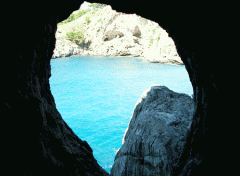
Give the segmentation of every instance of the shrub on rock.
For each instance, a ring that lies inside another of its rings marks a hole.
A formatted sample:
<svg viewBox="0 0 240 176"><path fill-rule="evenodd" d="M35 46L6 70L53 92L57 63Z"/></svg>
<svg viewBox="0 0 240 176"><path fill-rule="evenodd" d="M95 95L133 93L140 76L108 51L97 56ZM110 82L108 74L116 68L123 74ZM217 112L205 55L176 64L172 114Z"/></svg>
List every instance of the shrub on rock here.
<svg viewBox="0 0 240 176"><path fill-rule="evenodd" d="M82 42L83 38L83 33L81 31L78 31L74 32L67 32L66 35L66 39L67 39L74 42L74 43L79 44Z"/></svg>

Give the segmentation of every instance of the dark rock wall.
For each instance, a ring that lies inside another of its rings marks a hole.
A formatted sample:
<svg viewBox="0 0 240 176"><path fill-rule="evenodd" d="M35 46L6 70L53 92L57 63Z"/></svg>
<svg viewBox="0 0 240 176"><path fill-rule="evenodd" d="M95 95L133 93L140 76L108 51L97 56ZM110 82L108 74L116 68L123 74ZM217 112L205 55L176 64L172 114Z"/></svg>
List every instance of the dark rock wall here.
<svg viewBox="0 0 240 176"><path fill-rule="evenodd" d="M101 168L93 157L91 149L86 142L79 139L62 119L56 107L49 85L49 79L51 75L50 61L55 43L55 33L57 23L67 18L72 11L78 9L81 3L80 1L52 1L48 3L28 2L15 2L9 1L4 4L1 17L3 50L2 61L2 85L1 109L2 114L0 122L1 146L1 172L5 175L108 175ZM204 3L161 1L159 6L155 1L130 3L126 1L101 1L101 3L110 4L114 10L126 13L134 13L157 22L166 30L173 39L176 45L178 53L184 62L193 86L196 110L185 148L178 167L174 168L172 175L228 175L238 168L232 166L236 160L232 160L234 151L229 144L231 141L229 137L235 135L228 130L223 130L224 127L229 129L230 122L222 120L221 116L232 117L229 113L230 104L224 103L224 92L219 83L223 64L218 62L225 50L220 50L220 42L215 40L220 36L214 33L219 30L218 26L226 21L226 15L219 6Z"/></svg>
<svg viewBox="0 0 240 176"><path fill-rule="evenodd" d="M106 171L101 168L93 156L92 150L86 141L80 140L64 121L56 108L54 99L50 90L49 79L51 75L51 71L50 60L52 56L55 45L55 34L58 22L68 17L71 12L79 8L79 3L71 3L71 7L58 1L58 4L53 5L43 4L36 4L28 9L29 5L19 4L14 11L14 15L5 20L5 24L7 27L5 35L7 36L5 40L8 45L5 51L7 55L3 61L5 76L2 81L6 84L3 88L2 106L1 110L4 115L1 119L0 123L1 141L1 160L3 161L1 165L1 171L3 175L93 175L109 175ZM14 22L9 20L14 18Z"/></svg>

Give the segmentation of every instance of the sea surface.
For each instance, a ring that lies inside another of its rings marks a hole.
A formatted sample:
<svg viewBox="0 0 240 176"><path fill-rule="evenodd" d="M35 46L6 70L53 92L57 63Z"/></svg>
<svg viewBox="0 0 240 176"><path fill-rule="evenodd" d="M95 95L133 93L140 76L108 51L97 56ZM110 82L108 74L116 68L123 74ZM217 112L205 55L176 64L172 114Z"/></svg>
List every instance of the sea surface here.
<svg viewBox="0 0 240 176"><path fill-rule="evenodd" d="M66 122L72 129L80 139L87 141L93 150L93 154L100 166L104 168L109 173L114 161L115 153L122 144L122 139L127 128L136 103L140 98L144 91L154 84L163 85L176 92L185 93L191 96L193 92L187 71L183 65L179 66L166 64L152 63L133 57L111 57L76 56L56 59L51 59L51 69L52 75L50 79L50 87L56 103L57 108Z"/></svg>

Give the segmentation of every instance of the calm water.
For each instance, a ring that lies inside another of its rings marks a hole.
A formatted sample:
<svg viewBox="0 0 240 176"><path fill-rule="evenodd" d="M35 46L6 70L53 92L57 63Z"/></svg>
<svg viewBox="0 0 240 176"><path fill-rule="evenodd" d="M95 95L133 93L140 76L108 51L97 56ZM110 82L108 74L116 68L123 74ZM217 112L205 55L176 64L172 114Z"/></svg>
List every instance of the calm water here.
<svg viewBox="0 0 240 176"><path fill-rule="evenodd" d="M140 59L135 58L107 57L95 57L85 56L83 57L70 57L51 60L52 76L50 80L51 89L56 102L57 108L66 122L81 139L87 141L93 150L93 153L99 164L110 173L110 169L113 164L116 151L122 144L122 139L129 122L131 116L136 103L140 98L142 93L153 84L164 85L174 91L184 93L191 95L193 94L192 86L189 79L185 66L176 66L164 64L149 63Z"/></svg>

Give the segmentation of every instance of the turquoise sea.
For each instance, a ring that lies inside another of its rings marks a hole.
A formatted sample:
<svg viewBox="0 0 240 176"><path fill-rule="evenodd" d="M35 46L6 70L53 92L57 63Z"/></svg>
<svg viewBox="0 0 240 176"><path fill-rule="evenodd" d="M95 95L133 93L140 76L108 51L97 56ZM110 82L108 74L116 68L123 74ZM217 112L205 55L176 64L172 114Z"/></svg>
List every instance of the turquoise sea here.
<svg viewBox="0 0 240 176"><path fill-rule="evenodd" d="M166 64L150 63L134 57L111 57L76 56L56 59L51 59L51 69L52 75L50 79L50 85L57 107L63 118L80 139L87 141L93 150L93 155L104 169L109 172L113 164L116 151L122 144L122 139L127 128L136 103L140 98L143 92L153 84L165 85L170 89L176 92L185 93L191 96L193 93L192 86L190 82L188 74L184 66L178 66Z"/></svg>

